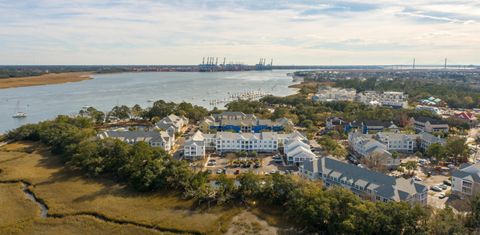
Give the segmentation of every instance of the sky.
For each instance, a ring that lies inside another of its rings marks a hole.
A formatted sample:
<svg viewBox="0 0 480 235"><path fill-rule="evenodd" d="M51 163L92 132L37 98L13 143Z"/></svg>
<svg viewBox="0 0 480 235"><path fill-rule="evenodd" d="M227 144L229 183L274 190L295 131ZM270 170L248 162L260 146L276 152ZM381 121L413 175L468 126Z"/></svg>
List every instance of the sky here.
<svg viewBox="0 0 480 235"><path fill-rule="evenodd" d="M256 63L262 58L273 59L275 65L356 65L411 64L414 57L418 64L442 64L446 56L450 64L480 64L480 0L404 0L400 1L386 0L364 1L270 0L108 0L0 0L0 64L199 64L205 56L220 57L219 61L226 57L227 62Z"/></svg>

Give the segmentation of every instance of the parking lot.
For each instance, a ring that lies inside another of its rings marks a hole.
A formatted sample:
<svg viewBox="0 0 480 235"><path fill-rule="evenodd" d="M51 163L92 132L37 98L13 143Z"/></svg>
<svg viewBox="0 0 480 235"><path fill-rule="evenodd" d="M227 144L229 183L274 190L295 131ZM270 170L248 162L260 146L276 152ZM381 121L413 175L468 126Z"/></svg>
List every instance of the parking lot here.
<svg viewBox="0 0 480 235"><path fill-rule="evenodd" d="M283 159L276 157L272 154L270 155L261 155L257 157L233 157L231 156L221 157L217 155L213 155L209 156L205 164L204 168L211 171L211 173L216 174L238 174L250 171L260 175L266 175L277 172L281 174L289 173L295 168L285 165Z"/></svg>

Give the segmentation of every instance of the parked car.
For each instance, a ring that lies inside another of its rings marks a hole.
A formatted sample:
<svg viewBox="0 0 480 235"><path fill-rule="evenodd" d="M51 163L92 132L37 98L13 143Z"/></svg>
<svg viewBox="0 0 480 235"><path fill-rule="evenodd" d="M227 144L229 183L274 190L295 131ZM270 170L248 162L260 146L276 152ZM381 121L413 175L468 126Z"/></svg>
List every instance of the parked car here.
<svg viewBox="0 0 480 235"><path fill-rule="evenodd" d="M218 174L222 174L223 172L223 170L221 169L219 169L215 172Z"/></svg>
<svg viewBox="0 0 480 235"><path fill-rule="evenodd" d="M450 180L445 180L444 179L443 184L450 186L452 185L452 184Z"/></svg>
<svg viewBox="0 0 480 235"><path fill-rule="evenodd" d="M275 159L274 162L277 163L282 163L283 161L281 158L279 159Z"/></svg>
<svg viewBox="0 0 480 235"><path fill-rule="evenodd" d="M440 193L439 195L439 199L442 199L446 197L445 193Z"/></svg>
<svg viewBox="0 0 480 235"><path fill-rule="evenodd" d="M274 170L273 170L269 173L274 174L278 171Z"/></svg>
<svg viewBox="0 0 480 235"><path fill-rule="evenodd" d="M236 175L238 175L240 172L241 171L237 169L234 173Z"/></svg>
<svg viewBox="0 0 480 235"><path fill-rule="evenodd" d="M440 184L437 186L443 190L445 190L449 187L448 186L444 184Z"/></svg>
<svg viewBox="0 0 480 235"><path fill-rule="evenodd" d="M422 179L420 177L416 176L415 176L412 178L416 181L422 181Z"/></svg>
<svg viewBox="0 0 480 235"><path fill-rule="evenodd" d="M437 192L441 192L443 190L437 186L431 186L430 189Z"/></svg>

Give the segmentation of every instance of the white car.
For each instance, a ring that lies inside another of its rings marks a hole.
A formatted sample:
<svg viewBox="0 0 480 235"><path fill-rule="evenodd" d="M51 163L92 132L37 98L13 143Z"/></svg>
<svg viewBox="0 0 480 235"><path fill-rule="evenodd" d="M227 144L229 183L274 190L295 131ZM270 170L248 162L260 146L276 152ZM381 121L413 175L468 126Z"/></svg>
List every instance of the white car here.
<svg viewBox="0 0 480 235"><path fill-rule="evenodd" d="M439 199L442 199L446 197L445 193L440 193L439 195Z"/></svg>
<svg viewBox="0 0 480 235"><path fill-rule="evenodd" d="M417 176L415 176L412 178L416 181L422 181L422 179Z"/></svg>

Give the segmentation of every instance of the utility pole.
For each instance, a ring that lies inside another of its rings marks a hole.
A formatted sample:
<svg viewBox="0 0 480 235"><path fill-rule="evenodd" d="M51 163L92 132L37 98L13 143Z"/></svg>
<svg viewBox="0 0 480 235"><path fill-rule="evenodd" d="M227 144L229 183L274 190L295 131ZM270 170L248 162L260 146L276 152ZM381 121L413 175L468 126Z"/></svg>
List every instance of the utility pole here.
<svg viewBox="0 0 480 235"><path fill-rule="evenodd" d="M444 69L447 69L447 58L445 58Z"/></svg>
<svg viewBox="0 0 480 235"><path fill-rule="evenodd" d="M415 69L415 58L413 58L413 67L412 67L414 71Z"/></svg>

